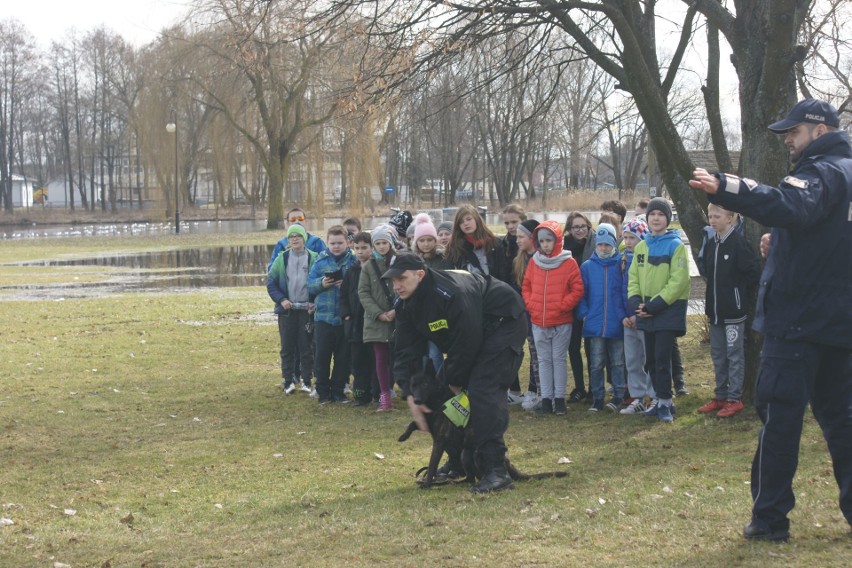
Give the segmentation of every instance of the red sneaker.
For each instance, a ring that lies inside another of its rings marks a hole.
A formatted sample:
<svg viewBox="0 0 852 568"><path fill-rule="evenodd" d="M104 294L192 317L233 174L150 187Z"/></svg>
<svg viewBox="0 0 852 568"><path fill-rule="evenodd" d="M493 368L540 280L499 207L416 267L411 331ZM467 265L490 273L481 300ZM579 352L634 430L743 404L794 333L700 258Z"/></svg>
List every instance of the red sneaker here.
<svg viewBox="0 0 852 568"><path fill-rule="evenodd" d="M714 399L709 402L698 409L698 412L707 413L717 411L723 409L727 401Z"/></svg>
<svg viewBox="0 0 852 568"><path fill-rule="evenodd" d="M730 417L744 409L744 404L740 401L726 401L723 408L717 413L717 417Z"/></svg>

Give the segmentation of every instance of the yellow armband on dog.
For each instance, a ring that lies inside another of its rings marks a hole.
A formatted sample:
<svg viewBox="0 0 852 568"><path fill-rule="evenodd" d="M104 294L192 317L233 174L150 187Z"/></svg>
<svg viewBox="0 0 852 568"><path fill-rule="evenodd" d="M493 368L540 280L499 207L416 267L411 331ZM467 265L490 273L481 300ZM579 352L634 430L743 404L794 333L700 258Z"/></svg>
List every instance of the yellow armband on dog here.
<svg viewBox="0 0 852 568"><path fill-rule="evenodd" d="M463 428L467 425L470 415L470 404L466 392L462 392L444 403L443 412L447 417L455 426Z"/></svg>

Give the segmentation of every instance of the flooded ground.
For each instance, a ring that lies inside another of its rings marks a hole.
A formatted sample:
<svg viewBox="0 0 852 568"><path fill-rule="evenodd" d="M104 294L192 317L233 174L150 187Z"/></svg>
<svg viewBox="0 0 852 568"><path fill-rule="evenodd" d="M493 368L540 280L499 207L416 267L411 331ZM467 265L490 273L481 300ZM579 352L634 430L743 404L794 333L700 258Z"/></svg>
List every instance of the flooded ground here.
<svg viewBox="0 0 852 568"><path fill-rule="evenodd" d="M99 297L110 294L146 291L175 293L203 288L217 288L265 286L266 269L273 247L266 245L202 248L115 255L16 263L3 265L33 269L33 283L0 285L0 299L45 299ZM47 272L54 274L68 274L57 281L40 282L36 275Z"/></svg>

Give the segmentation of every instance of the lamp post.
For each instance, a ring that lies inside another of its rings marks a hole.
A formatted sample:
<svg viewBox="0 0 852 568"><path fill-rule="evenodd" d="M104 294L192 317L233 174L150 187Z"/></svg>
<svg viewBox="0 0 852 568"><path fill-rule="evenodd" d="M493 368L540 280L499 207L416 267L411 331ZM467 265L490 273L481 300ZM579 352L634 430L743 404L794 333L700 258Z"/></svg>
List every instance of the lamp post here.
<svg viewBox="0 0 852 568"><path fill-rule="evenodd" d="M174 182L175 188L175 234L179 234L180 230L179 219L179 181L178 174L179 170L178 165L178 140L176 120L176 113L173 109L171 115L172 120L166 126L167 132L174 134L175 172Z"/></svg>

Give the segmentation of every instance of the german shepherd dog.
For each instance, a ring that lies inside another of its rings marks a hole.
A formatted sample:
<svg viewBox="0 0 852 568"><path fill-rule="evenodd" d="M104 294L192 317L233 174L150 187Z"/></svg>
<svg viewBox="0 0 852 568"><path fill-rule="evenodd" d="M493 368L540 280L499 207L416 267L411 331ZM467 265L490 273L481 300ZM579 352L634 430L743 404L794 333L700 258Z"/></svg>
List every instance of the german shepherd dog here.
<svg viewBox="0 0 852 568"><path fill-rule="evenodd" d="M473 483L484 474L475 457L472 428L457 427L443 412L443 404L455 395L447 385L438 379L431 361L428 361L425 370L416 371L411 377L410 390L416 404L426 405L432 412L424 414L433 442L428 466L420 470L418 474L426 469L426 476L419 482L422 489L430 488L434 483L440 461L444 453L452 457L458 457L463 465L466 482ZM550 472L535 474L525 474L516 469L506 456L504 465L513 481L536 479L567 477L567 472ZM399 443L408 440L412 433L418 430L416 422L412 421L398 439Z"/></svg>

